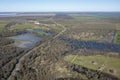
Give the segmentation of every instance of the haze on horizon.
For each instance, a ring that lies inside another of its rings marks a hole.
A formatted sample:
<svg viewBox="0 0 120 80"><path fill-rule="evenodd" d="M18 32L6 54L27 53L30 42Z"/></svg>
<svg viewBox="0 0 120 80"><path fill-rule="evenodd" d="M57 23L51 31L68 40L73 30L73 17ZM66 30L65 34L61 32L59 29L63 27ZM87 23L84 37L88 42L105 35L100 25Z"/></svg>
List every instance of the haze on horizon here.
<svg viewBox="0 0 120 80"><path fill-rule="evenodd" d="M114 11L116 12L120 12L120 0L3 0L1 1L0 2L0 12L48 12L63 11L77 11L86 12L90 11L97 12L95 11L111 12L111 11L114 12Z"/></svg>

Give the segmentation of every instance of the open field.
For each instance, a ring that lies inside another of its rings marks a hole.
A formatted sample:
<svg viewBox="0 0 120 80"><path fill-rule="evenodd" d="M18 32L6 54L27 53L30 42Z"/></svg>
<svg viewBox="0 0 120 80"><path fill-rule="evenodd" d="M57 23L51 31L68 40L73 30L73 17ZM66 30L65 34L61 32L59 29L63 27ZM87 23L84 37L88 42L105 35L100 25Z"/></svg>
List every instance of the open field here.
<svg viewBox="0 0 120 80"><path fill-rule="evenodd" d="M7 20L9 21L4 20L0 20L0 29L4 28L4 26L10 22L12 21Z"/></svg>
<svg viewBox="0 0 120 80"><path fill-rule="evenodd" d="M108 73L120 78L120 74L119 76L120 72L120 67L119 69L120 65L120 62L119 64L120 60L119 58L117 58L111 57L99 55L91 56L82 56L72 55L68 55L70 56L66 56L64 59L67 61L71 61L69 62L80 65L86 67L90 69L96 70L100 71L99 70L103 72Z"/></svg>

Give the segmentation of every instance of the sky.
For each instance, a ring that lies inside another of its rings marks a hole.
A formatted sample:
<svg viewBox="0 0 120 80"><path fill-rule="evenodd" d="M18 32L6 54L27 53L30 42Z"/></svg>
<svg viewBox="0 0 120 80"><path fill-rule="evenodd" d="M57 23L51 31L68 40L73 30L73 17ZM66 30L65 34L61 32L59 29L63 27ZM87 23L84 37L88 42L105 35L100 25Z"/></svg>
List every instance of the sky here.
<svg viewBox="0 0 120 80"><path fill-rule="evenodd" d="M96 11L94 12L99 11L108 12L115 11L120 12L120 0L0 0L0 12L51 12L66 11L76 11L74 12L78 11L83 12Z"/></svg>

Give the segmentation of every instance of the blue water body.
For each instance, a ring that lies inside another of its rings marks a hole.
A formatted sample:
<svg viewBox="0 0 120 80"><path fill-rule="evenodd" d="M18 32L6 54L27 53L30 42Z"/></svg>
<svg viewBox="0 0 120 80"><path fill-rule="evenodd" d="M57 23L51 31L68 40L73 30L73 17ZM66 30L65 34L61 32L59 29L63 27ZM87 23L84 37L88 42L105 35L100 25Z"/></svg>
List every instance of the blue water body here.
<svg viewBox="0 0 120 80"><path fill-rule="evenodd" d="M39 36L34 34L35 33L41 33L39 32L46 34L46 36L48 36L52 35L52 33L45 31L41 30L37 30L27 29L29 30L25 30L28 32L20 35L9 37L9 38L14 40L15 41L15 45L18 47L25 48L29 48L34 47L36 43L42 40L43 38Z"/></svg>
<svg viewBox="0 0 120 80"><path fill-rule="evenodd" d="M41 33L39 32L46 34L45 36L49 36L53 34L47 31L39 30L27 29L26 31L28 32L20 35L9 37L9 38L14 40L15 41L15 45L18 47L25 48L30 48L35 46L35 44L43 39L42 37L35 34L33 33Z"/></svg>
<svg viewBox="0 0 120 80"><path fill-rule="evenodd" d="M37 42L42 40L42 38L32 34L28 33L27 33L25 34L24 34L16 36L10 37L11 39L15 40L15 45L22 48L30 48L34 46Z"/></svg>

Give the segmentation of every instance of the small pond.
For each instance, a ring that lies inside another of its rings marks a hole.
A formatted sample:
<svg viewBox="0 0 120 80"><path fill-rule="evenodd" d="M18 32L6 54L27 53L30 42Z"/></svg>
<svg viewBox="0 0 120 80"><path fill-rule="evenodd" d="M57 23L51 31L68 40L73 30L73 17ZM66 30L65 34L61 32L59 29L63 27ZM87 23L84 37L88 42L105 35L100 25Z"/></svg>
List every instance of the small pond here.
<svg viewBox="0 0 120 80"><path fill-rule="evenodd" d="M36 43L42 40L43 38L34 34L34 33L38 33L47 35L51 35L51 33L46 32L42 30L27 30L27 33L22 34L20 35L9 37L9 38L14 40L16 42L14 43L17 47L26 48L30 48L34 47Z"/></svg>

